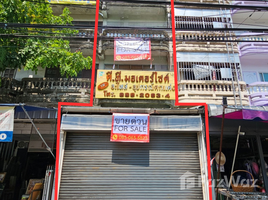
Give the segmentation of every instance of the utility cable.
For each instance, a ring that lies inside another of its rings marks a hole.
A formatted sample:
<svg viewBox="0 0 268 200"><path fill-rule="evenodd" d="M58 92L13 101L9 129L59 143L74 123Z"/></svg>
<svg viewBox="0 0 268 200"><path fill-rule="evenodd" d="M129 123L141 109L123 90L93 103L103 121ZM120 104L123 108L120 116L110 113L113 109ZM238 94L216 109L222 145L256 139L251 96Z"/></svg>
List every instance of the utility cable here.
<svg viewBox="0 0 268 200"><path fill-rule="evenodd" d="M35 24L17 23L0 23L0 28L4 28L5 29L13 27L18 28L18 27L22 28L47 28L45 29L53 28L57 29L58 28L77 29L94 29L94 26L82 26L64 25L44 24ZM218 31L242 31L259 32L263 32L268 31L268 29L258 28L205 28L207 29L199 28L176 28L176 31L209 31L213 32ZM171 31L171 28L160 27L156 28L152 27L139 27L123 26L125 27L119 26L99 26L98 29L108 29L112 30L113 29L120 30L125 29L130 30L128 29L143 30L164 30Z"/></svg>
<svg viewBox="0 0 268 200"><path fill-rule="evenodd" d="M21 107L32 124L38 134L43 142L47 148L46 149L50 152L54 159L55 159L55 157L52 151L51 150L51 149L46 142L37 128L33 122L33 121L26 110L25 109L23 104L20 104Z"/></svg>
<svg viewBox="0 0 268 200"><path fill-rule="evenodd" d="M259 40L255 41L250 40L250 37L247 41L246 39L242 37L242 39L237 39L237 36L229 36L223 37L220 36L216 37L212 35L210 38L210 36L206 37L201 36L199 39L176 39L177 42L217 42L215 43L227 42L268 42L268 41ZM6 35L4 34L0 34L0 35L3 39L4 37L19 38L30 38L49 39L76 39L83 40L94 39L94 36L76 37L58 37L44 36L36 35L38 36L30 35L14 35L10 34ZM171 38L147 38L156 41L170 41L173 39ZM100 36L99 35L98 40L112 40L116 39L114 37ZM133 38L120 38L123 39L135 39ZM83 44L81 45L87 45L85 44L87 43ZM206 38L208 39L203 39Z"/></svg>
<svg viewBox="0 0 268 200"><path fill-rule="evenodd" d="M252 10L268 10L268 7L264 6L260 6L242 5L238 5L222 4L204 3L186 2L181 2L175 1L174 4L176 6L187 6L191 7L192 6L198 7L225 8L229 9L236 8ZM139 5L144 4L154 5L157 4L165 5L169 5L171 4L170 1L157 1L139 0L103 0L100 2L123 3L130 3ZM47 5L47 2L42 1L36 1L36 3L46 3ZM56 5L54 3L50 5ZM56 4L59 5L64 5L62 4ZM71 4L67 4L65 5L69 5ZM30 1L33 2L35 1ZM25 0L27 1L29 0Z"/></svg>

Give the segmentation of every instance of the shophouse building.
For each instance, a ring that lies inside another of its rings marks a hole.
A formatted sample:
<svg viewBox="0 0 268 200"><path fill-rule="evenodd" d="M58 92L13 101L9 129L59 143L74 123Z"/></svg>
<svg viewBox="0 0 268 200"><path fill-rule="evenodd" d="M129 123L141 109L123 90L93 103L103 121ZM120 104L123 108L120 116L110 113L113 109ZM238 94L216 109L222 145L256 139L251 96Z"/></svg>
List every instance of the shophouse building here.
<svg viewBox="0 0 268 200"><path fill-rule="evenodd" d="M263 36L248 36L244 33L214 30L219 28L228 29L235 27L241 21L240 12L224 7L228 2L210 1L187 1L195 5L183 5L175 1L174 20L170 4L162 1L151 3L139 3L123 1L118 2L102 1L99 6L98 39L96 54L96 70L82 70L77 77L65 78L61 76L58 68L39 69L37 73L29 71L7 69L3 74L0 97L1 103L25 103L28 107L28 112L49 146L58 157L57 180L50 198L70 199L209 199L212 190L214 200L216 197L214 188L209 187L209 169L212 168L212 178L216 179L215 162L208 163L207 151L211 153L212 159L219 150L221 132L224 132L223 152L226 156L225 170L220 174L229 178L233 171L244 169L244 160L250 160L258 165L259 173L253 176L263 181L258 185L263 189L268 190L268 183L265 166L267 150L267 128L262 121L266 121L267 87L265 83L267 76L265 54L256 54L256 52L265 52L267 39ZM16 150L23 153L24 158L28 158L32 164L22 164L26 171L30 169L43 172L47 164L53 164L53 160L33 126L21 110L17 108L15 115L13 143L0 143L2 159L8 162ZM79 50L86 56L93 56L96 3L91 1L83 4L69 5L74 25L80 27L78 37L70 41L73 52ZM149 141L126 141L116 142L117 138L112 138L111 133L119 113L123 114L122 123L127 122L130 116L142 114L148 116L148 120L144 125L135 121L136 127L146 127L149 131ZM93 107L63 106L60 111L61 120L58 150L56 148L58 102L89 103L91 92L94 92ZM203 106L175 106L175 81L178 85L178 102L183 103L208 103L209 124L206 124L205 115L207 111ZM143 57L126 57L120 50L133 53L138 42L144 47L140 53ZM245 132L246 136L241 136L237 147L238 151L233 170L232 165L238 131ZM59 16L65 6L50 1L55 14ZM40 173L33 175L28 173L21 179L16 178L17 182L41 177ZM223 96L227 101L226 113L222 130ZM172 23L173 19L175 23L176 46L173 48ZM90 89L92 72L96 75L94 91ZM177 80L174 79L174 55L177 61ZM242 41L247 39L254 39L253 43ZM36 165L41 160L45 161L42 166ZM233 38L239 38L240 42L233 42ZM262 42L255 42L256 38L262 38ZM3 165L3 170L8 169L8 165ZM210 139L205 133L209 129ZM207 2L207 6L197 6ZM210 140L210 149L206 147ZM14 189L9 195L15 195ZM223 7L211 6L221 4ZM249 118L244 114L249 112ZM20 189L24 190L21 182Z"/></svg>

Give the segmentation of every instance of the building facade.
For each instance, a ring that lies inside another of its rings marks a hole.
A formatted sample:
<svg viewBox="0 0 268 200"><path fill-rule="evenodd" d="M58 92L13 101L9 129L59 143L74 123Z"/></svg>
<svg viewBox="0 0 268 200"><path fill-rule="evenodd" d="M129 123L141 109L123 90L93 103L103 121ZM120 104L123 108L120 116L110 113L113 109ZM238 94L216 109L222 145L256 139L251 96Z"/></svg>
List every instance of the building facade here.
<svg viewBox="0 0 268 200"><path fill-rule="evenodd" d="M238 127L242 124L242 130L248 131L248 135L242 139L238 146L238 156L234 170L243 169L242 161L254 158L260 170L255 178L263 181L258 185L267 191L268 185L265 164L268 160L265 156L267 149L266 141L267 133L264 123L252 120L258 118L266 122L268 118L256 115L253 119L229 116L236 111L242 113L243 109L260 112L266 114L268 69L265 62L266 36L215 30L221 28L226 29L248 26L243 21L245 13L240 10L233 10L212 6L185 6L175 2L174 18L172 18L171 4L160 2L138 4L134 2L100 2L98 38L96 53L96 70L95 91L90 90L92 70L82 70L77 77L67 78L61 76L58 68L39 69L37 73L29 71L7 69L2 75L0 103L24 103L31 106L50 108L46 110L29 111L32 118L57 157L58 163L57 179L54 192L51 198L66 199L95 198L110 199L205 199L216 198L215 191L208 186L209 180L210 165L206 152L211 151L212 158L219 150L222 118L216 118L222 116L222 98L226 97L228 104L224 129L227 138L223 142L223 151L227 158L225 170L221 175L230 178ZM110 142L113 113L146 114L150 116L148 128L150 132L150 143ZM89 29L79 28L78 38L70 40L72 51L82 51L84 56L93 56L93 50L95 15L96 4L92 2L86 5L69 5L74 26L89 26ZM30 152L42 160L42 156L36 155L47 150L24 113L17 112L15 116L14 141L11 145L1 143L1 152L7 152L13 145L15 150L20 142L26 142L25 159ZM150 59L126 60L122 61L115 58L116 46L114 41L122 39L133 41L150 41ZM179 103L205 103L209 105L209 125L206 122L204 106L175 106L173 74L174 70L174 56L176 56L178 93ZM94 92L93 107L63 106L61 112L61 125L57 136L56 131L57 106L59 102L89 103L91 92ZM50 3L54 13L59 16L66 5ZM227 2L194 0L187 3L205 3L209 5L230 4ZM172 23L173 19L175 23L176 48L174 53L172 31ZM106 90L101 89L100 76L104 76L108 85ZM258 14L255 19L263 19L266 14L254 12L251 17ZM37 178L28 174L23 179ZM52 164L51 157L47 156L48 164ZM117 73L122 75L117 83ZM205 133L209 129L210 140ZM11 158L3 155L6 162ZM29 170L29 165L24 164L25 169ZM212 178L216 179L216 173L212 174ZM236 5L245 4L239 1ZM241 152L250 150L248 154ZM153 85L151 91L148 85ZM99 91L104 95L98 96ZM163 89L170 85L170 89ZM58 145L56 150L56 136ZM246 120L251 120L249 124Z"/></svg>

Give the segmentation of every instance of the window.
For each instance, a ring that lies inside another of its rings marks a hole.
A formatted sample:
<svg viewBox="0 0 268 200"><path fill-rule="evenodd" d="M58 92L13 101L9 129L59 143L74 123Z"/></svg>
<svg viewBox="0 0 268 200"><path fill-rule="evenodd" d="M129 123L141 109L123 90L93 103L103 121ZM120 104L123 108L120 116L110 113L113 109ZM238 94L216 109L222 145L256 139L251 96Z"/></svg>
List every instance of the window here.
<svg viewBox="0 0 268 200"><path fill-rule="evenodd" d="M48 78L63 78L63 76L61 76L60 69L57 67L53 67L55 68L46 68L46 70L45 77Z"/></svg>
<svg viewBox="0 0 268 200"><path fill-rule="evenodd" d="M16 70L17 69L7 69L2 73L2 77L9 78L14 78Z"/></svg>
<svg viewBox="0 0 268 200"><path fill-rule="evenodd" d="M176 16L175 19L175 23L176 28L188 29L195 29L193 28L203 29L223 28L228 28L227 26L227 22L230 22L230 18L214 17L204 17L186 16Z"/></svg>
<svg viewBox="0 0 268 200"><path fill-rule="evenodd" d="M236 70L234 69L238 68L239 70L239 64L237 63L231 63L231 67L229 63L218 63L198 62L179 62L178 68L179 78L181 80L224 80L231 81L232 79L236 81ZM238 74L239 79L239 81L241 76L242 75Z"/></svg>
<svg viewBox="0 0 268 200"><path fill-rule="evenodd" d="M84 69L78 73L76 77L71 77L74 78L90 78L91 80L92 70L90 69Z"/></svg>
<svg viewBox="0 0 268 200"><path fill-rule="evenodd" d="M263 82L268 82L268 73L260 73L260 80Z"/></svg>

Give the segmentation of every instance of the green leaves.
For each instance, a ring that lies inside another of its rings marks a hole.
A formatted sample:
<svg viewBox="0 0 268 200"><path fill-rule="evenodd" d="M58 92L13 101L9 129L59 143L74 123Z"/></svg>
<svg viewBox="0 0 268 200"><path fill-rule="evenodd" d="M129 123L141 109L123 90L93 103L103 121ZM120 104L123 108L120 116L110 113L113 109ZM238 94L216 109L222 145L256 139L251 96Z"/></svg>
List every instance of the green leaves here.
<svg viewBox="0 0 268 200"><path fill-rule="evenodd" d="M83 69L90 69L92 64L92 59L89 57L84 57L81 52L70 52L69 40L66 40L53 38L53 37L58 37L74 35L78 33L78 30L68 29L52 29L30 28L21 28L13 29L8 28L4 29L0 29L0 33L5 34L18 34L36 36L33 38L10 37L0 38L0 71L2 71L6 68L19 68L23 65L25 70L30 70L37 71L39 66L45 68L60 67L61 74L68 77L77 75L77 73ZM49 4L44 4L45 0L41 1L41 3L34 3L29 1L17 0L1 0L0 5L0 21L8 23L22 23L45 24L72 25L73 18L69 16L70 12L69 9L65 8L60 16L54 16ZM44 38L43 36L48 36L52 38ZM42 36L38 38L37 36Z"/></svg>
<svg viewBox="0 0 268 200"><path fill-rule="evenodd" d="M84 58L81 52L76 52L72 53L65 48L68 41L56 39L54 40L49 40L45 41L45 46L43 41L41 41L29 39L27 42L27 47L23 48L19 53L20 55L28 57L26 60L25 67L26 70L30 70L37 71L39 65L43 68L47 67L50 68L56 66L60 68L61 74L68 77L77 76L77 73L83 69L90 69L92 64L92 60L90 57Z"/></svg>

